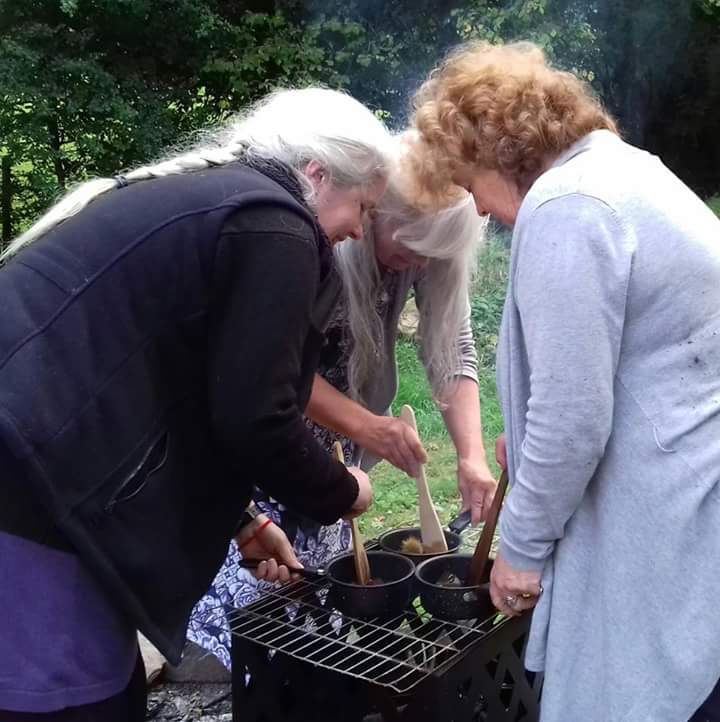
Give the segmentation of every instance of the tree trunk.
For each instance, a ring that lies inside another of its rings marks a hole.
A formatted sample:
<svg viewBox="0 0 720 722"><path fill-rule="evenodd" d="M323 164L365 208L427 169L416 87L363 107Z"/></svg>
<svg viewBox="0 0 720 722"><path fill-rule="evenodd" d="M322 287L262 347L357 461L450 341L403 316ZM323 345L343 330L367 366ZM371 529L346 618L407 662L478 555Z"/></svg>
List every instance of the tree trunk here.
<svg viewBox="0 0 720 722"><path fill-rule="evenodd" d="M2 232L0 240L0 251L8 245L12 238L13 233L12 228L12 170L11 172L12 161L10 155L3 155L1 161L1 189L0 210L2 221Z"/></svg>

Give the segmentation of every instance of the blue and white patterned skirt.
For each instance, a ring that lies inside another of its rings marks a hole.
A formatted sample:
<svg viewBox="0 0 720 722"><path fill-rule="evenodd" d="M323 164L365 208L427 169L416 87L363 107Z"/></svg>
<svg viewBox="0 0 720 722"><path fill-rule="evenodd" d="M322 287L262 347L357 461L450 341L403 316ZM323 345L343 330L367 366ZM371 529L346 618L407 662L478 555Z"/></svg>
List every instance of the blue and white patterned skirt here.
<svg viewBox="0 0 720 722"><path fill-rule="evenodd" d="M235 542L231 541L226 559L207 593L194 608L188 627L187 638L218 657L227 668L231 668L230 646L231 638L225 611L225 607L241 608L257 600L269 586L266 582L258 581L250 571L239 567L241 555ZM281 504L267 497L257 496L256 503L275 523L286 531L302 564L309 567L323 566L333 557L349 550L351 543L350 524L341 520L330 526L319 526L306 519L300 519ZM350 458L352 451L351 444L344 440L345 458Z"/></svg>

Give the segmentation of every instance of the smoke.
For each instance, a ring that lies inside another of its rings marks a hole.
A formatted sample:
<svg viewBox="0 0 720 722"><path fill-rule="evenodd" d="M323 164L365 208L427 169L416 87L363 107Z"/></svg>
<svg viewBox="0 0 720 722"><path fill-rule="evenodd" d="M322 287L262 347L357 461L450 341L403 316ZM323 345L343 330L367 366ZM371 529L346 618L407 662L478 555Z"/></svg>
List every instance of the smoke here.
<svg viewBox="0 0 720 722"><path fill-rule="evenodd" d="M691 0L602 0L591 4L592 12L587 16L597 30L601 64L598 69L597 84L606 103L617 116L625 134L631 142L641 145L645 143L647 126L676 77L682 75L686 67L687 48L691 25Z"/></svg>
<svg viewBox="0 0 720 722"><path fill-rule="evenodd" d="M357 0L349 4L344 0L309 1L295 4L296 16L302 23L326 28L333 25L327 21L334 18L359 28L358 33L347 33L347 47L350 57L343 55L342 69L349 80L348 90L371 107L383 110L387 115L386 119L391 128L398 130L407 124L410 98L449 47L459 42L453 11L463 7L462 0L438 3L434 0L401 0L391 3L381 0ZM343 41L342 32L326 32L330 48L335 51Z"/></svg>
<svg viewBox="0 0 720 722"><path fill-rule="evenodd" d="M290 1L299 21L312 24L331 17L356 25L363 31L346 39L340 32L330 39L335 50L349 49L342 70L349 81L348 90L369 106L386 110L390 127L399 128L407 122L411 95L451 47L470 38L535 41L544 46L556 64L583 74L592 83L629 141L672 160L672 168L693 185L715 192L720 188L720 104L717 68L710 65L720 54L720 12L710 18L698 10L703 0L547 0L540 11L524 0L455 0L441 4L433 0L353 0Z"/></svg>

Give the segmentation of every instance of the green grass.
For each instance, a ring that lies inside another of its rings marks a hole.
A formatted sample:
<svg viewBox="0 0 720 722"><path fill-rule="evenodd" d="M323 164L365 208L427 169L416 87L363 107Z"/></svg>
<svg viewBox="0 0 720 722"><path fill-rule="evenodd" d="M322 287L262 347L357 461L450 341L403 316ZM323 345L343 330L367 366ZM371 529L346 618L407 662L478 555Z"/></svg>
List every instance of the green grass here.
<svg viewBox="0 0 720 722"><path fill-rule="evenodd" d="M404 340L398 343L399 390L392 409L396 415L403 404L410 404L415 410L420 435L430 456L426 471L433 498L442 522L447 523L455 516L460 506L457 491L456 464L455 450L445 428L441 414L431 397L429 386L414 343ZM505 290L508 253L501 240L490 240L481 256L472 301L472 319L480 360L480 389L485 447L493 472L497 473L494 458L494 443L504 426L496 393L494 359L498 327ZM417 495L414 481L386 462L382 462L371 473L375 495L375 501L369 513L360 518L360 526L365 536L374 537L387 529L417 524ZM466 542L471 543L474 535L465 534Z"/></svg>
<svg viewBox="0 0 720 722"><path fill-rule="evenodd" d="M420 434L430 457L426 470L432 496L442 523L448 523L459 511L460 505L457 489L455 449L444 427L440 412L433 407L428 394L426 398L429 402L417 416ZM360 526L365 536L373 537L388 529L417 525L417 497L415 481L388 463L383 461L371 473L375 496L375 501L369 513L360 518ZM494 460L494 443L504 427L497 398L493 371L487 370L482 374L480 386L485 446L492 471L498 473ZM419 398L417 386L422 377L406 376L405 384L412 387L413 399ZM402 395L402 389L397 399L396 404L410 403L408 397ZM401 367L401 375L408 370Z"/></svg>
<svg viewBox="0 0 720 722"><path fill-rule="evenodd" d="M405 340L400 340L397 345L396 351L399 373L398 393L393 404L393 414L398 416L401 406L407 404L414 408L419 432L422 438L443 435L445 431L442 418L431 396L431 392L424 369L418 357L418 350L415 343Z"/></svg>
<svg viewBox="0 0 720 722"><path fill-rule="evenodd" d="M713 210L718 217L720 217L720 195L719 195L707 200L708 206Z"/></svg>
<svg viewBox="0 0 720 722"><path fill-rule="evenodd" d="M491 234L479 258L471 299L471 319L481 368L485 369L494 368L498 328L503 307L507 282L508 256L509 258L507 236L498 234Z"/></svg>

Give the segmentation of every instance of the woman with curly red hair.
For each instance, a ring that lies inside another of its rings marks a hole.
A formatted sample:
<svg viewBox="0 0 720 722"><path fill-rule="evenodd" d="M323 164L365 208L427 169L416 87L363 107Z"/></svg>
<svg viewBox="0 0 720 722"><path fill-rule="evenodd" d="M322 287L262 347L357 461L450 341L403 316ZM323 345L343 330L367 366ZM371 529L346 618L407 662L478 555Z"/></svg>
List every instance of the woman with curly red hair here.
<svg viewBox="0 0 720 722"><path fill-rule="evenodd" d="M478 210L514 227L508 289L496 365L508 440L500 449L513 485L501 515L501 543L490 581L493 601L501 611L513 615L535 606L525 664L532 670L545 670L542 722L671 722L716 719L707 703L698 711L720 676L720 621L713 604L720 596L720 534L720 236L720 222L696 195L653 156L622 141L614 121L580 79L551 67L536 46L473 44L454 52L431 76L416 95L414 122L420 137L413 160L419 187L430 205L440 203L454 184L472 193Z"/></svg>

